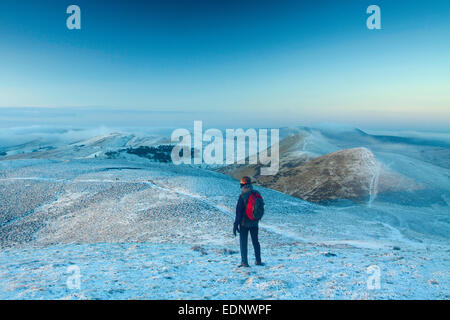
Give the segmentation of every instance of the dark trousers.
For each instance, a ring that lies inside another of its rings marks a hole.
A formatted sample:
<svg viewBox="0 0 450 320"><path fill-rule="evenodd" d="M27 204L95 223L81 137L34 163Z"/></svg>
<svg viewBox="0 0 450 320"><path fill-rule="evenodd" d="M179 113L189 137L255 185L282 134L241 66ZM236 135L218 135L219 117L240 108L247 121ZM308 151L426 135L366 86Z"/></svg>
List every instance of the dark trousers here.
<svg viewBox="0 0 450 320"><path fill-rule="evenodd" d="M247 253L248 249L248 236L249 230L251 236L252 242L254 249L255 254L256 262L260 263L261 261L260 245L258 239L258 226L254 227L248 228L241 226L240 229L240 247L242 263L248 264L248 257Z"/></svg>

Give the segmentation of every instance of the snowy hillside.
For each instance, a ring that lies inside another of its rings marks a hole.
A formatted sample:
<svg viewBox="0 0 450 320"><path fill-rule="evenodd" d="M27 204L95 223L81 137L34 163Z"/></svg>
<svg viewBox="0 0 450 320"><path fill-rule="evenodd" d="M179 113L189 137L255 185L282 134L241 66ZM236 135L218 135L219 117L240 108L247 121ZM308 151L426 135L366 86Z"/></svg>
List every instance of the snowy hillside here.
<svg viewBox="0 0 450 320"><path fill-rule="evenodd" d="M238 238L231 235L234 210L240 190L236 180L223 174L193 166L180 166L152 161L133 155L112 160L103 156L105 152L127 147L134 142L139 146L164 141L164 137L147 138L130 134L104 133L78 140L52 142L53 149L37 151L28 143L25 151L14 145L1 147L6 154L0 161L0 299L324 299L450 299L450 256L448 203L444 201L423 204L394 202L390 199L376 199L369 204L346 203L334 206L317 205L270 189L258 187L266 202L266 213L261 224L260 239L265 267L236 268L240 260ZM67 284L72 266L79 268L81 280L80 289L70 289ZM420 164L426 170L448 170L418 159L412 160L411 167L403 165L402 174ZM374 267L380 270L380 289L369 288L367 282ZM323 134L314 136L324 142L311 147L317 154L321 147L335 145L335 138L326 138ZM442 176L439 188L448 196L448 177ZM250 263L254 253L249 245ZM394 153L385 153L384 161Z"/></svg>

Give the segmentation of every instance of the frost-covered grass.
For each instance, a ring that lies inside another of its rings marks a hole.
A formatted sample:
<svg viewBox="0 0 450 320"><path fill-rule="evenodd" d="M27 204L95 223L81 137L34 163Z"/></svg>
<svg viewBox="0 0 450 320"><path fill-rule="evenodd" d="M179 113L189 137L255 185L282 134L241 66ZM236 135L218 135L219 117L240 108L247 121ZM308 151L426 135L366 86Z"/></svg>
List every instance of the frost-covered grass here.
<svg viewBox="0 0 450 320"><path fill-rule="evenodd" d="M119 243L72 244L47 246L40 248L9 249L0 252L1 269L0 298L5 299L449 299L448 279L449 275L448 263L437 258L440 253L405 249L399 251L330 247L294 242L288 242L272 245L265 236L261 237L263 253L267 263L264 267L252 266L246 269L237 268L238 254L235 250L237 243L226 246L206 244L200 247L186 244ZM367 286L367 267L375 264L381 268L380 289L369 290ZM68 267L74 265L79 268L81 284L79 288L69 288L66 283L74 273Z"/></svg>

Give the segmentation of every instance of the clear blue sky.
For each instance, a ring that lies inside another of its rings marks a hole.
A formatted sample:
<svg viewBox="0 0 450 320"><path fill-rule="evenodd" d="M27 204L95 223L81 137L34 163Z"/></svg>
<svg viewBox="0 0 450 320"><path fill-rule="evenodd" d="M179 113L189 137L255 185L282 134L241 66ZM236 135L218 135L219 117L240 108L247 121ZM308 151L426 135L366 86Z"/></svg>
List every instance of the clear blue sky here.
<svg viewBox="0 0 450 320"><path fill-rule="evenodd" d="M450 129L450 0L424 1L358 1L246 1L242 0L176 1L98 1L94 0L48 1L1 0L0 5L0 107L91 107L167 111L194 112L199 120L222 120L224 125L242 125L248 120L249 126L307 124L313 122L346 122L360 127ZM82 30L66 29L66 7L71 4L80 5L82 15ZM382 30L371 31L366 28L366 9L372 3L381 7Z"/></svg>

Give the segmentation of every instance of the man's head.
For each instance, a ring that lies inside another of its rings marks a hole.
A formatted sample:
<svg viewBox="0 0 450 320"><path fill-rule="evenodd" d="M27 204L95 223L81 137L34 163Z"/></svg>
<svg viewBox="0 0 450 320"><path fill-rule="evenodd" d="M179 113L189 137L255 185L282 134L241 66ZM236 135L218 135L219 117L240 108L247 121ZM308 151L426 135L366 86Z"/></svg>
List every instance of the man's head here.
<svg viewBox="0 0 450 320"><path fill-rule="evenodd" d="M242 192L247 192L251 190L252 190L252 184L251 179L247 176L245 176L241 178L240 184Z"/></svg>

